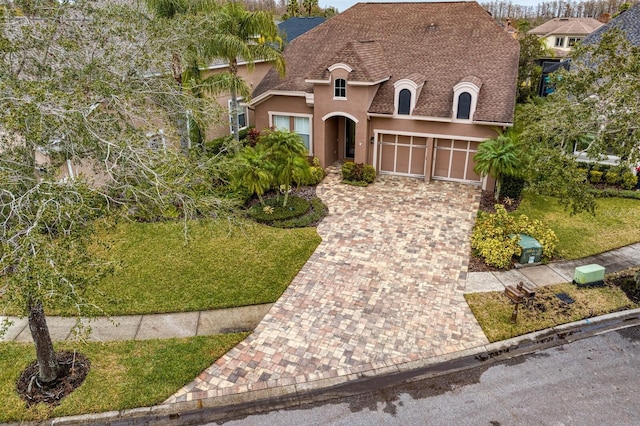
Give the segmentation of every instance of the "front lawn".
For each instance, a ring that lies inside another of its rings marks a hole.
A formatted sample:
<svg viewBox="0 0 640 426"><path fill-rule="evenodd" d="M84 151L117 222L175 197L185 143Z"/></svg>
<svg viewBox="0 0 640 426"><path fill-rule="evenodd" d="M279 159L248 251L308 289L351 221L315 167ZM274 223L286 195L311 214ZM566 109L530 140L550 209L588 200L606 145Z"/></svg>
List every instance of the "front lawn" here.
<svg viewBox="0 0 640 426"><path fill-rule="evenodd" d="M182 222L146 223L122 223L107 235L115 242L107 254L114 261L119 263L114 274L106 278L94 289L97 293L95 302L109 314L116 315L195 311L269 303L277 300L321 241L314 228L288 229L277 229L247 221L234 222L223 219L190 222L186 242ZM48 310L47 314L69 314L73 313Z"/></svg>
<svg viewBox="0 0 640 426"><path fill-rule="evenodd" d="M603 198L597 199L597 206L595 215L585 212L573 216L560 205L554 197L526 193L515 214L524 214L531 218L542 220L547 225L554 230L559 240L557 251L559 257L565 259L574 259L593 255L634 243L640 242L640 227L637 223L640 219L640 200L621 198Z"/></svg>
<svg viewBox="0 0 640 426"><path fill-rule="evenodd" d="M159 404L190 381L221 356L246 337L246 333L176 339L76 344L69 342L55 344L57 350L80 351L90 359L91 369L84 383L75 391L63 399L57 408L42 403L28 409L16 392L16 382L23 369L35 359L34 347L30 344L0 343L0 423L45 419L51 417L86 414L148 406Z"/></svg>

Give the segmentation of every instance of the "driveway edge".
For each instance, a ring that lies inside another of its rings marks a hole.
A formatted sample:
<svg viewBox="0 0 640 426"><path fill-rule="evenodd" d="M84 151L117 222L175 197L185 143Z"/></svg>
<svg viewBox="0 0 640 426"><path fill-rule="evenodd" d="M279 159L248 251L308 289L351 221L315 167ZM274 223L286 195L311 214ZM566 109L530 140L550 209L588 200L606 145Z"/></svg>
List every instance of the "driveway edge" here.
<svg viewBox="0 0 640 426"><path fill-rule="evenodd" d="M482 365L487 365L540 350L562 345L603 333L640 324L640 308L603 315L557 326L510 339L435 357L367 371L356 374L304 383L186 402L182 402L124 410L51 419L44 422L23 422L19 424L77 425L98 424L137 425L142 424L164 425L181 424L199 424L207 422L224 421L278 409L284 409L325 402L342 397L362 393L395 383L419 380Z"/></svg>

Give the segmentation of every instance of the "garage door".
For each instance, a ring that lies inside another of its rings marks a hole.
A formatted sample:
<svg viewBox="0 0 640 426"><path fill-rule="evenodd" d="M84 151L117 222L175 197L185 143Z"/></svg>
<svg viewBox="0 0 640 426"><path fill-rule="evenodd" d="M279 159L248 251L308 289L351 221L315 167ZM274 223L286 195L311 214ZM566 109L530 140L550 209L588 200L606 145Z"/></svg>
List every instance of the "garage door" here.
<svg viewBox="0 0 640 426"><path fill-rule="evenodd" d="M378 170L383 173L421 177L425 177L425 161L427 150L427 138L423 137L380 133L378 136L378 157L379 159Z"/></svg>
<svg viewBox="0 0 640 426"><path fill-rule="evenodd" d="M477 151L478 146L480 142L472 141L445 139L434 139L433 178L439 179L460 181L476 183L481 183L481 178L473 170L474 165L473 161L473 157Z"/></svg>

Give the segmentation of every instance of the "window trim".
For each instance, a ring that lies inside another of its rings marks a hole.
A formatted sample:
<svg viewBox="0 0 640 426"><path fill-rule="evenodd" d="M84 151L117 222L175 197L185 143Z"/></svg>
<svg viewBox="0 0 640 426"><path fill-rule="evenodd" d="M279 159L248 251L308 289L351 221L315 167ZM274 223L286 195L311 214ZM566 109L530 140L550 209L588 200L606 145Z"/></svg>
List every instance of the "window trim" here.
<svg viewBox="0 0 640 426"><path fill-rule="evenodd" d="M452 110L452 121L457 122L466 122L468 123L473 121L478 99L480 87L475 84L468 81L463 81L454 86L454 92ZM458 107L460 95L466 92L470 94L471 98L469 114L469 119L464 119L458 118Z"/></svg>
<svg viewBox="0 0 640 426"><path fill-rule="evenodd" d="M335 80L334 78L333 91L334 91L333 95L333 99L336 100L346 100L347 98L347 80L343 78L336 78ZM338 86L339 81L344 83L344 87L338 87ZM338 90L341 90L343 94L342 96L337 95Z"/></svg>
<svg viewBox="0 0 640 426"><path fill-rule="evenodd" d="M394 85L395 94L394 95L394 116L403 116L412 115L415 108L418 94L423 85L424 84L419 85L412 80L408 79L402 79L395 82ZM399 100L400 92L405 89L406 89L411 93L409 112L408 114L399 114Z"/></svg>
<svg viewBox="0 0 640 426"><path fill-rule="evenodd" d="M295 117L304 118L309 118L309 144L308 155L312 156L314 155L313 146L313 114L296 113L280 111L268 111L269 123L269 127L274 127L274 116L285 116L289 117L289 131L295 132L295 128L291 129L295 124L295 120L291 119Z"/></svg>
<svg viewBox="0 0 640 426"><path fill-rule="evenodd" d="M247 104L243 103L243 98L238 96L237 101L237 106L238 110L242 109L245 117L245 126L239 126L238 132L239 131L246 129L250 126L249 119L248 108ZM234 133L233 132L233 127L231 109L231 99L228 99L228 106L229 128L230 134Z"/></svg>
<svg viewBox="0 0 640 426"><path fill-rule="evenodd" d="M564 48L565 46L565 37L563 36L561 37L555 36L554 47L559 48Z"/></svg>

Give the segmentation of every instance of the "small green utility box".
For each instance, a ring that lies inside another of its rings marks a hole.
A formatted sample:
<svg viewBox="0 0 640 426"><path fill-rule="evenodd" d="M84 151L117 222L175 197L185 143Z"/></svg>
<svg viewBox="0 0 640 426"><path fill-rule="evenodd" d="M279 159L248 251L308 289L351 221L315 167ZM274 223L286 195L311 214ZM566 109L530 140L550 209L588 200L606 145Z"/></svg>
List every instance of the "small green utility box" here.
<svg viewBox="0 0 640 426"><path fill-rule="evenodd" d="M519 240L518 244L522 250L519 260L519 264L529 264L541 262L543 251L542 245L534 238L530 236L523 234L519 234Z"/></svg>
<svg viewBox="0 0 640 426"><path fill-rule="evenodd" d="M580 287L589 286L600 286L604 285L605 268L597 264L590 264L574 268L575 269L573 282Z"/></svg>

